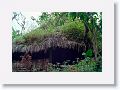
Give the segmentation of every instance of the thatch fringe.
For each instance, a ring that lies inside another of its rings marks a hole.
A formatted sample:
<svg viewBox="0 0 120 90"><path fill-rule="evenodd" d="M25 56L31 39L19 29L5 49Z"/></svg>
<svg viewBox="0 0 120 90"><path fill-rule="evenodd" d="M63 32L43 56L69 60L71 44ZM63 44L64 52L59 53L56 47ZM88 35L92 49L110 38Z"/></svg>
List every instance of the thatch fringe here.
<svg viewBox="0 0 120 90"><path fill-rule="evenodd" d="M62 35L53 35L44 39L43 40L43 41L39 43L35 42L30 44L23 44L17 45L19 44L13 44L12 49L13 53L16 52L29 52L33 53L34 52L38 52L43 50L44 51L48 51L46 50L52 47L54 47L52 48L59 47L64 48L75 49L77 46L78 52L80 48L84 48L85 47L84 43L79 43L74 41L70 41L65 37Z"/></svg>

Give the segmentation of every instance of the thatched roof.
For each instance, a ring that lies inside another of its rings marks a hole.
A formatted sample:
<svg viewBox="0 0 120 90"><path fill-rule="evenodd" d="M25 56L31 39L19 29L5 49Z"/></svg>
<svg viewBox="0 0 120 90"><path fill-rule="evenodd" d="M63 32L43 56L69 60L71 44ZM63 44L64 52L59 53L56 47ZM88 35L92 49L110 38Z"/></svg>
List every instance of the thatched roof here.
<svg viewBox="0 0 120 90"><path fill-rule="evenodd" d="M50 48L52 47L55 48L53 47L67 48L72 49L70 48L75 49L77 47L78 50L81 48L85 47L84 43L80 43L73 41L68 40L64 35L58 34L54 34L56 35L52 35L48 37L43 39L42 42L39 43L37 42L32 43L28 44L17 44L13 43L12 48L13 53L16 52L31 52L31 53L36 52L43 51L41 50L45 51Z"/></svg>

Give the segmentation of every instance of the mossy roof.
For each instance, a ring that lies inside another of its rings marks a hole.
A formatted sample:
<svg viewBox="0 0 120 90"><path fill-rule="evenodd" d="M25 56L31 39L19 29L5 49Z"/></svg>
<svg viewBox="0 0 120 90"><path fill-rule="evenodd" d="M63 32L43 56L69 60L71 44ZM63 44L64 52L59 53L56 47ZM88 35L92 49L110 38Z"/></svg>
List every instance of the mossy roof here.
<svg viewBox="0 0 120 90"><path fill-rule="evenodd" d="M80 42L82 43L80 43L73 41L68 40L67 38L62 35L59 34L57 35L58 34L54 35L48 37L44 39L43 40L41 43L33 42L35 43L25 44L17 44L13 43L12 48L13 53L16 52L32 52L30 53L34 52L38 52L43 50L44 51L45 51L50 48L60 47L61 48L66 48L73 49L77 48L75 49L79 48L83 48L85 46L84 43Z"/></svg>
<svg viewBox="0 0 120 90"><path fill-rule="evenodd" d="M58 30L53 29L49 28L46 32L46 30L42 30L39 28L36 29L28 33L21 37L17 38L14 41L13 39L12 49L13 53L16 52L38 52L43 50L44 51L45 51L50 48L60 47L61 48L66 48L73 49L77 48L79 52L80 47L81 48L85 48L85 45L83 41L82 40L83 36L84 26L81 22L72 22L68 24L66 24L63 26L59 28L57 28Z"/></svg>

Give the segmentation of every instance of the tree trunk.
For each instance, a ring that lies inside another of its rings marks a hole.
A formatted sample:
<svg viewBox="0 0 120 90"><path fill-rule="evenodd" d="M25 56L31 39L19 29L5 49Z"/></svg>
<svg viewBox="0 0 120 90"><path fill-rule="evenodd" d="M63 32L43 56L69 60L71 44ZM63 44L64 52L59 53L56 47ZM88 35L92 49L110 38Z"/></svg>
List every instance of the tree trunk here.
<svg viewBox="0 0 120 90"><path fill-rule="evenodd" d="M93 32L93 37L92 41L93 45L93 51L95 56L95 60L97 60L98 49L97 46L97 35L96 30L93 30L92 34Z"/></svg>
<svg viewBox="0 0 120 90"><path fill-rule="evenodd" d="M84 32L83 39L85 46L86 48L87 46L87 35L89 31L89 29L87 23L84 22L85 29Z"/></svg>

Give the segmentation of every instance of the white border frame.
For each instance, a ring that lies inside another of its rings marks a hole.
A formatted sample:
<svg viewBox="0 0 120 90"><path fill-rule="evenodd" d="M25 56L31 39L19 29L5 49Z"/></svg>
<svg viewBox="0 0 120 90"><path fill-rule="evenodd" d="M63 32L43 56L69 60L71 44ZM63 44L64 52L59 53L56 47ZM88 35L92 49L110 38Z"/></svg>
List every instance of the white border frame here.
<svg viewBox="0 0 120 90"><path fill-rule="evenodd" d="M18 1L14 0L3 0L1 1L0 2L0 13L1 11L0 18L0 24L3 26L0 26L0 43L1 41L0 48L0 53L1 57L0 64L0 71L1 73L0 78L0 82L4 84L114 84L114 4L112 0L81 0L83 1L77 0L40 0L42 1L34 0L22 0ZM58 11L64 12L62 11L87 12L102 12L102 22L103 20L102 28L103 26L102 33L102 72L12 72L12 46L11 41L12 43L11 34L11 15L13 11L46 11L50 12L53 11L53 12L57 11L60 12Z"/></svg>

